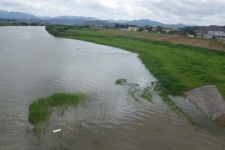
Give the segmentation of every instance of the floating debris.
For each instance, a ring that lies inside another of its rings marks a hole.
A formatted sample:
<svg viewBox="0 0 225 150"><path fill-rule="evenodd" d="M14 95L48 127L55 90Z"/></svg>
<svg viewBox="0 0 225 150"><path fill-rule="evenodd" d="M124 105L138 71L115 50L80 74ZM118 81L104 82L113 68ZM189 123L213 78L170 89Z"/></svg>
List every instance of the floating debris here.
<svg viewBox="0 0 225 150"><path fill-rule="evenodd" d="M53 130L53 133L56 133L61 131L61 129L56 129L58 130Z"/></svg>

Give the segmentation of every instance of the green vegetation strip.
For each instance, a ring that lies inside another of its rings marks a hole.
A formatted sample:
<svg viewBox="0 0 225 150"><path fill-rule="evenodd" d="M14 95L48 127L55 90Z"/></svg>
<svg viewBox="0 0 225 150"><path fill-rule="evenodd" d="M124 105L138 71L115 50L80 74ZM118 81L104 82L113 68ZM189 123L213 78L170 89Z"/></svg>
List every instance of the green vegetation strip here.
<svg viewBox="0 0 225 150"><path fill-rule="evenodd" d="M80 93L78 94L59 93L54 93L56 94L52 94L52 95L45 98L41 98L37 100L30 104L29 109L29 121L36 126L35 129L37 128L37 124L38 125L42 122L46 121L50 118L51 114L53 111L52 107L67 106L77 106L78 104L86 99L86 97L85 95Z"/></svg>

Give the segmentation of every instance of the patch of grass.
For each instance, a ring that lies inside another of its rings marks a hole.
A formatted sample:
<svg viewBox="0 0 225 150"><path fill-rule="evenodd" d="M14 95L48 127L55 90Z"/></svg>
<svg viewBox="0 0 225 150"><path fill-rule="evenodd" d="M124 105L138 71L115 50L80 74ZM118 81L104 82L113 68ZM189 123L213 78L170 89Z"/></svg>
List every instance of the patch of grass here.
<svg viewBox="0 0 225 150"><path fill-rule="evenodd" d="M85 100L86 98L86 96L85 95L80 93L78 94L59 93L55 93L45 98L41 98L35 101L29 105L29 116L28 118L31 123L35 125L34 130L35 133L37 133L41 132L42 128L41 129L40 123L45 121L49 120L50 117L52 112L53 112L53 107L66 106L75 106L80 102Z"/></svg>
<svg viewBox="0 0 225 150"><path fill-rule="evenodd" d="M125 79L119 79L115 81L115 84L120 85L126 85L127 84L127 80Z"/></svg>

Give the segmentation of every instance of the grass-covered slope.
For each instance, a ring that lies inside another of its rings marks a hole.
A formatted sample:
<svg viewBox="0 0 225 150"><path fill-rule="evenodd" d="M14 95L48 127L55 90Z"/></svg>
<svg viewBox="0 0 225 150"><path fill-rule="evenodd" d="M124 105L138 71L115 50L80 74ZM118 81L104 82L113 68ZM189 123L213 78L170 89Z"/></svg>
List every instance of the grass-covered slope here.
<svg viewBox="0 0 225 150"><path fill-rule="evenodd" d="M116 35L101 32L97 29L93 29L76 27L51 26L47 26L46 29L48 32L55 36L75 39L93 42L96 43L121 48L138 54L143 63L150 71L159 81L168 93L166 94L178 95L182 94L187 91L200 86L211 84L216 85L225 99L225 52L215 50L184 45L180 45L157 41L153 41L146 39L126 36Z"/></svg>

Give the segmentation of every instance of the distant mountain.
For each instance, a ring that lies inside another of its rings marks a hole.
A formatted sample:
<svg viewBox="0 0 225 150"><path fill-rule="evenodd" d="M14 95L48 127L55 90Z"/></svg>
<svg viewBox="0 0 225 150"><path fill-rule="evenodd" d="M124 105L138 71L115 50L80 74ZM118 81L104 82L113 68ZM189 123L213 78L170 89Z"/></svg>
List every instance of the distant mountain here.
<svg viewBox="0 0 225 150"><path fill-rule="evenodd" d="M60 16L58 17L54 17L54 19L65 19L78 20L84 20L88 21L99 20L99 19L91 17L75 16Z"/></svg>
<svg viewBox="0 0 225 150"><path fill-rule="evenodd" d="M148 25L155 27L160 26L167 28L181 28L186 26L188 25L180 24L164 24L156 21L152 21L147 19L143 19L139 20L135 20L127 22L124 23L129 24L140 26L142 27Z"/></svg>
<svg viewBox="0 0 225 150"><path fill-rule="evenodd" d="M113 22L116 23L114 22L119 23L125 23L130 21L126 20L118 20L108 19L110 20L105 20L109 22Z"/></svg>
<svg viewBox="0 0 225 150"><path fill-rule="evenodd" d="M183 30L189 30L187 31L193 30L194 31L205 27L207 26L190 26L181 28Z"/></svg>
<svg viewBox="0 0 225 150"><path fill-rule="evenodd" d="M20 22L26 22L37 23L42 22L42 20L38 18L33 18L29 19L23 18L18 18L20 19L16 19Z"/></svg>
<svg viewBox="0 0 225 150"><path fill-rule="evenodd" d="M17 12L11 11L13 12L6 12L0 13L0 18L11 19L29 19L34 18L32 19L37 19L37 17L36 16L24 13Z"/></svg>
<svg viewBox="0 0 225 150"><path fill-rule="evenodd" d="M39 16L38 18L43 20L46 19L53 19L55 17L43 16Z"/></svg>
<svg viewBox="0 0 225 150"><path fill-rule="evenodd" d="M18 20L14 19L10 19L0 18L0 22L18 22Z"/></svg>
<svg viewBox="0 0 225 150"><path fill-rule="evenodd" d="M86 25L93 26L108 26L113 28L114 26L115 28L115 22L111 22L104 20L97 20L93 21L88 21L81 25L85 25L84 26Z"/></svg>
<svg viewBox="0 0 225 150"><path fill-rule="evenodd" d="M87 20L75 19L60 19L55 18L51 19L43 19L44 22L54 24L70 25L81 25L85 23L86 21L87 23Z"/></svg>
<svg viewBox="0 0 225 150"><path fill-rule="evenodd" d="M147 19L135 20L131 21L123 20L111 20L113 19L107 20L102 20L95 18L91 17L75 16L67 16L51 17L45 16L41 17L37 17L31 14L22 13L18 12L13 12L15 11L10 12L2 10L0 10L0 18L11 19L15 19L19 21L20 22L31 22L35 23L40 22L44 22L54 24L73 25L88 25L105 26L114 27L115 23L127 24L141 26L149 25L155 27L160 26L168 28L180 28L185 27L188 25L180 24L164 24L156 21L152 21Z"/></svg>
<svg viewBox="0 0 225 150"><path fill-rule="evenodd" d="M0 10L0 11L0 16L5 14L9 12L2 10Z"/></svg>

